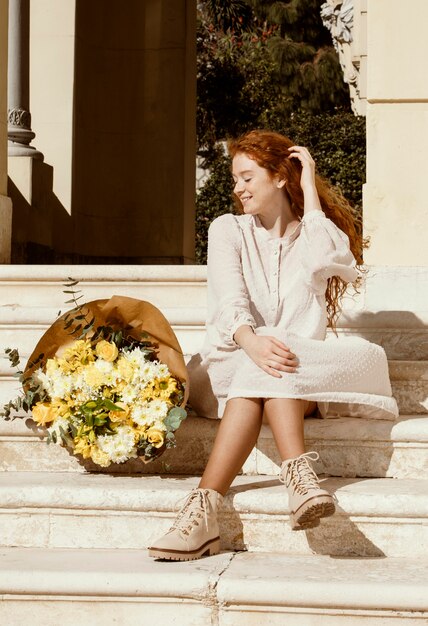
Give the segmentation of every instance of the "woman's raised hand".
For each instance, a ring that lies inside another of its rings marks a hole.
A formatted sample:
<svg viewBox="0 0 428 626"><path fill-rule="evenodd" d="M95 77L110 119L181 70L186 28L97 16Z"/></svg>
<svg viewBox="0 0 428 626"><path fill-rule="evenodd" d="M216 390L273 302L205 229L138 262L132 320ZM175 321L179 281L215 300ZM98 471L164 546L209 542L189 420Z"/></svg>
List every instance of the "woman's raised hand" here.
<svg viewBox="0 0 428 626"><path fill-rule="evenodd" d="M306 147L298 146L293 146L288 149L290 153L288 159L298 159L302 166L302 170L300 183L304 193L311 191L315 189L315 163L311 155Z"/></svg>
<svg viewBox="0 0 428 626"><path fill-rule="evenodd" d="M235 334L235 340L255 363L259 367L268 374L278 378L282 377L280 372L286 372L290 373L295 372L298 365L298 360L288 347L275 337L256 335L249 326L241 326Z"/></svg>

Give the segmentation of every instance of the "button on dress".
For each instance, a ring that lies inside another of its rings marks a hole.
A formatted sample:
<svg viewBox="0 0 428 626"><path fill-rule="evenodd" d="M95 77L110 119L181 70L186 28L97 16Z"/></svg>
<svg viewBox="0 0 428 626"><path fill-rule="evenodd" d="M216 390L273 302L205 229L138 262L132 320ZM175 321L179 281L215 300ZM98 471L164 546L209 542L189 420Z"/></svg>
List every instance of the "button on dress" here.
<svg viewBox="0 0 428 626"><path fill-rule="evenodd" d="M358 337L326 338L327 318L325 294L329 277L337 276L351 283L358 277L355 260L350 250L348 237L320 209L307 212L289 237L272 238L257 216L225 214L215 219L209 227L207 272L208 310L205 342L200 352L192 356L188 364L190 383L190 404L199 415L211 418L221 418L228 399L239 397L276 398L296 398L317 401L321 417L360 416L394 420L398 415L398 407L392 395L386 355L382 347ZM299 364L296 373L281 372L281 379L271 376L258 367L236 343L233 338L235 331L243 324L251 326L256 334L278 337L297 357Z"/></svg>

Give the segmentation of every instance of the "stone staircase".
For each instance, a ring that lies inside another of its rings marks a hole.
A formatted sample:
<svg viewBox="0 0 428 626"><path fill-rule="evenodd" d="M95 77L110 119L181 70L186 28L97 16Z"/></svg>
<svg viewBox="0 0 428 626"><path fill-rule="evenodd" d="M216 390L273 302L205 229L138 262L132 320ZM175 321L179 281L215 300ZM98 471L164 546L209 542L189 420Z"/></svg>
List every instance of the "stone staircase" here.
<svg viewBox="0 0 428 626"><path fill-rule="evenodd" d="M358 334L384 346L388 356L393 390L401 408L397 422L350 418L305 421L307 445L322 455L317 471L325 473L325 486L338 497L338 513L307 532L293 532L289 529L287 496L276 476L279 460L269 427L264 425L257 445L227 495L221 515L222 554L193 563L157 562L147 558L145 546L171 524L178 501L195 486L208 458L219 422L190 415L177 434L178 447L151 464L127 463L103 474L80 462L61 447L45 444L26 421L0 422L0 620L6 626L76 624L135 626L150 620L160 624L242 626L256 624L310 626L369 624L396 626L428 623L428 268L371 268L368 283L357 297L347 298L338 329L339 335ZM148 300L160 308L171 322L186 355L198 350L203 340L205 313L205 267L196 266L13 266L0 266L0 349L18 346L24 359L63 306L62 285L70 275L79 280L86 301L118 294ZM0 403L15 395L16 384L5 361L0 366Z"/></svg>

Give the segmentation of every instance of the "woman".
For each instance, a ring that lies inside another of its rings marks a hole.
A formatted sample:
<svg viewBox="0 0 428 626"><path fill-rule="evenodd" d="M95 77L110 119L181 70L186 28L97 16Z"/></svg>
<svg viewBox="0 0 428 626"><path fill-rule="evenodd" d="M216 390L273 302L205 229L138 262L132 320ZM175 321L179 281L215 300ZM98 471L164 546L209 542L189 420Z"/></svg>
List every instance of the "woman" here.
<svg viewBox="0 0 428 626"><path fill-rule="evenodd" d="M189 495L170 530L149 548L150 556L167 559L187 560L218 552L220 544L217 520L217 512L223 497L257 441L263 418L269 423L282 460L279 477L288 490L290 518L293 529L303 529L319 525L320 518L332 515L335 511L334 498L320 486L310 461L318 459L318 453L305 451L304 418L318 408L321 414L369 415L382 418L395 418L399 412L391 393L386 357L382 348L361 338L325 339L327 325L333 327L347 283L358 283L362 243L350 205L315 174L315 163L306 147L296 146L285 136L265 131L252 131L237 140L229 142L235 195L243 215L228 214L215 219L210 226L208 244L208 313L206 342L200 355L195 355L188 365L191 384L190 403L200 416L223 417L207 466L198 486Z"/></svg>

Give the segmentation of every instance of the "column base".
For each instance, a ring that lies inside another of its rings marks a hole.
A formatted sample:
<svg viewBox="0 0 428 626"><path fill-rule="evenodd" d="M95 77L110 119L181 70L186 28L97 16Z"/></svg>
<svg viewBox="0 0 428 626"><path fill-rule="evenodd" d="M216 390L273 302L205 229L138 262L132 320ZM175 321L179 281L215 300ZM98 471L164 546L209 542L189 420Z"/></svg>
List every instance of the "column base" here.
<svg viewBox="0 0 428 626"><path fill-rule="evenodd" d="M43 161L45 156L40 151L33 147L28 145L25 145L9 141L8 144L8 157L31 157L35 159Z"/></svg>

